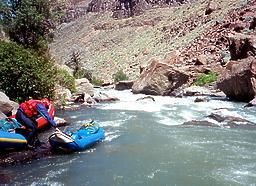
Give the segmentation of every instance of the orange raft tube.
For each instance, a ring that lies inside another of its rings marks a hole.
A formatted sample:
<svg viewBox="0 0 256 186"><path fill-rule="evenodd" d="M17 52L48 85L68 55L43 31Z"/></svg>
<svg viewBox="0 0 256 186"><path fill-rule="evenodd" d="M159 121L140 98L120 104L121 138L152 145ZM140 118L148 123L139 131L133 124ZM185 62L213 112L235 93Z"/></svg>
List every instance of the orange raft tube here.
<svg viewBox="0 0 256 186"><path fill-rule="evenodd" d="M46 127L49 126L49 122L42 116L40 116L40 117L36 119L37 125L37 129L41 129ZM53 118L51 119L54 119L54 116L55 112L54 107L52 102L50 102L48 110L49 115Z"/></svg>

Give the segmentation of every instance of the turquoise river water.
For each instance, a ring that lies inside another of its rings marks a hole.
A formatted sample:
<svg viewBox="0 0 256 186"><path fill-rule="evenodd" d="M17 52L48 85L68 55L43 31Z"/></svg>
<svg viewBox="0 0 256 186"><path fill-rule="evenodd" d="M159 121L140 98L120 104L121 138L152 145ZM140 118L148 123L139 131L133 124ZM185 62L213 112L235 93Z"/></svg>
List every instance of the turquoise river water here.
<svg viewBox="0 0 256 186"><path fill-rule="evenodd" d="M4 168L7 173L14 175L11 185L66 185L113 186L127 186L138 185L161 186L178 185L182 186L191 185L199 186L220 185L256 185L256 130L205 127L187 126L180 126L183 122L194 119L201 119L212 112L217 108L228 108L232 114L241 116L256 123L256 108L242 108L244 104L218 100L200 103L194 103L194 97L184 98L154 97L155 101L148 100L136 101L137 98L143 97L143 95L134 95L129 91L102 90L121 99L117 102L100 104L95 107L72 111L67 111L57 114L61 117L69 117L72 122L71 126L75 128L92 119L98 122L105 130L106 138L99 144L85 151L62 155L61 154L32 161L31 163Z"/></svg>

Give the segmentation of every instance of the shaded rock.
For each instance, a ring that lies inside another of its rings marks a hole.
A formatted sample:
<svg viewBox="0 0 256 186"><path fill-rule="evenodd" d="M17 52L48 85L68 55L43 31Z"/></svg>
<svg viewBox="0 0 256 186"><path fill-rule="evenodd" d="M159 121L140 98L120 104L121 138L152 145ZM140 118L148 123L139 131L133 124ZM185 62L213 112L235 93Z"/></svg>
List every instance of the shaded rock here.
<svg viewBox="0 0 256 186"><path fill-rule="evenodd" d="M14 107L9 104L11 103L0 101L0 111L6 115L13 115L11 114L13 109L13 108Z"/></svg>
<svg viewBox="0 0 256 186"><path fill-rule="evenodd" d="M226 70L220 77L220 78L217 83L217 88L218 88L226 94L226 96L232 99L242 101L249 101L253 99L255 95L256 87L256 59L252 57L238 61L240 62L232 65L231 70Z"/></svg>
<svg viewBox="0 0 256 186"><path fill-rule="evenodd" d="M120 81L115 85L115 89L118 90L122 90L131 89L134 83L133 81Z"/></svg>
<svg viewBox="0 0 256 186"><path fill-rule="evenodd" d="M216 124L209 121L202 121L198 120L200 121L194 120L190 121L188 121L183 123L182 125L186 125L201 126L215 127L219 127L220 126Z"/></svg>
<svg viewBox="0 0 256 186"><path fill-rule="evenodd" d="M206 98L201 98L197 97L194 101L195 102L208 102L208 99Z"/></svg>
<svg viewBox="0 0 256 186"><path fill-rule="evenodd" d="M11 175L13 174L9 171L4 170L0 170L0 184L10 184L12 180L12 176L16 176L15 175Z"/></svg>
<svg viewBox="0 0 256 186"><path fill-rule="evenodd" d="M256 17L254 17L250 24L249 29L254 30L256 27Z"/></svg>
<svg viewBox="0 0 256 186"><path fill-rule="evenodd" d="M84 78L80 79L76 79L75 81L76 85L77 93L86 93L90 95L91 96L95 95L94 94L94 91L93 86L89 81L88 79Z"/></svg>
<svg viewBox="0 0 256 186"><path fill-rule="evenodd" d="M150 100L155 101L155 99L151 96L144 96L146 97L139 98L135 101L147 100Z"/></svg>
<svg viewBox="0 0 256 186"><path fill-rule="evenodd" d="M205 13L205 15L209 15L210 14L214 11L218 9L219 9L219 7L218 3L213 1L209 1L206 8Z"/></svg>
<svg viewBox="0 0 256 186"><path fill-rule="evenodd" d="M114 10L113 9L115 3L115 0L92 0L88 5L87 13L88 12L102 12Z"/></svg>
<svg viewBox="0 0 256 186"><path fill-rule="evenodd" d="M249 56L255 56L256 54L256 37L252 36L245 35L241 34L233 34L228 36L229 44L229 49L231 57L231 60L235 60L247 58Z"/></svg>
<svg viewBox="0 0 256 186"><path fill-rule="evenodd" d="M205 126L212 127L218 127L233 128L252 129L256 129L256 123L254 123L250 121L245 119L241 116L235 113L231 112L226 109L219 109L209 115L206 119L200 120L195 120L184 122L183 125Z"/></svg>
<svg viewBox="0 0 256 186"><path fill-rule="evenodd" d="M256 124L250 121L245 119L241 116L235 113L231 112L226 109L219 109L209 115L208 118L212 119L218 122L218 123L222 123L224 127L237 128L237 127L252 128L256 128Z"/></svg>
<svg viewBox="0 0 256 186"><path fill-rule="evenodd" d="M134 82L134 84L132 87L132 92L136 94L141 93L149 95L161 95L166 96L171 94L171 92L180 87L189 81L189 76L183 72L180 71L168 65L169 64L162 63L156 60L153 60L147 68L143 70L138 80Z"/></svg>
<svg viewBox="0 0 256 186"><path fill-rule="evenodd" d="M146 0L117 0L114 5L115 7L113 11L113 17L116 18L127 18L133 16L139 15L143 13L146 10L152 7L151 6Z"/></svg>
<svg viewBox="0 0 256 186"><path fill-rule="evenodd" d="M34 150L27 150L16 152L5 152L1 154L0 155L0 166L12 165L29 162L33 160L42 158L48 156L52 155L51 147L49 143L47 143L40 147L38 147Z"/></svg>
<svg viewBox="0 0 256 186"><path fill-rule="evenodd" d="M254 99L249 102L249 103L244 106L245 107L249 107L256 106L256 98L254 98Z"/></svg>

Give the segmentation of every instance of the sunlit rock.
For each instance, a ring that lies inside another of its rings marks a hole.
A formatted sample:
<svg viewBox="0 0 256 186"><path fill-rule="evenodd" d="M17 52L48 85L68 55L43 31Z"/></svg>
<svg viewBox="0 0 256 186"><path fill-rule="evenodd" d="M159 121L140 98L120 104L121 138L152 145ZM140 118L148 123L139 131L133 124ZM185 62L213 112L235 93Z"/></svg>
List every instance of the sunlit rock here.
<svg viewBox="0 0 256 186"><path fill-rule="evenodd" d="M132 92L136 94L141 93L149 95L158 95L167 96L171 94L174 90L180 87L189 81L189 75L188 75L181 71L177 69L175 69L171 66L167 64L159 62L160 61L154 60L152 61L151 61L150 65L143 70L138 80L135 81L133 86L132 88Z"/></svg>

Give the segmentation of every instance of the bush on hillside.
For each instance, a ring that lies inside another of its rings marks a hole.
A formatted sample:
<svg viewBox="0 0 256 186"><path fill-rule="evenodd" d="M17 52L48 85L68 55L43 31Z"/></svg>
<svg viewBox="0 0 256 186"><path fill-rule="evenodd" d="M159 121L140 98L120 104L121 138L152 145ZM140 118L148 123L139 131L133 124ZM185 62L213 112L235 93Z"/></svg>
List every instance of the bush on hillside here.
<svg viewBox="0 0 256 186"><path fill-rule="evenodd" d="M123 81L124 80L128 80L128 78L126 74L121 70L120 69L117 73L113 74L113 76L114 82Z"/></svg>
<svg viewBox="0 0 256 186"><path fill-rule="evenodd" d="M98 79L94 76L93 75L91 83L94 85L99 86L103 86L101 85L105 82L103 80L99 79Z"/></svg>
<svg viewBox="0 0 256 186"><path fill-rule="evenodd" d="M56 71L51 61L45 57L42 57L31 51L13 42L8 42L0 41L0 59L1 63L0 68L0 75L1 79L0 84L0 89L6 93L10 98L14 100L21 101L30 97L36 98L47 97L53 97L54 93L54 78Z"/></svg>
<svg viewBox="0 0 256 186"><path fill-rule="evenodd" d="M194 82L195 85L199 86L203 86L203 85L211 83L216 81L218 76L219 75L215 72L210 72L206 74L204 73L199 75Z"/></svg>
<svg viewBox="0 0 256 186"><path fill-rule="evenodd" d="M69 72L63 69L59 69L57 70L56 83L62 86L63 87L68 88L71 92L75 92L76 91L75 84L75 78L71 75L68 73Z"/></svg>
<svg viewBox="0 0 256 186"><path fill-rule="evenodd" d="M93 78L92 76L92 72L88 70L81 68L83 69L78 70L74 75L74 76L76 79L87 78L91 83Z"/></svg>

